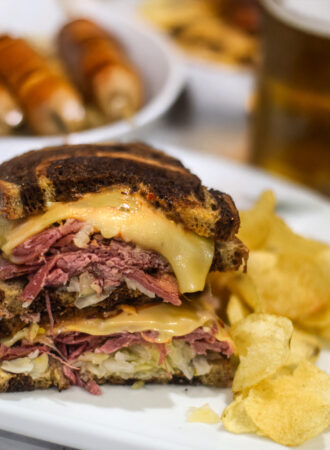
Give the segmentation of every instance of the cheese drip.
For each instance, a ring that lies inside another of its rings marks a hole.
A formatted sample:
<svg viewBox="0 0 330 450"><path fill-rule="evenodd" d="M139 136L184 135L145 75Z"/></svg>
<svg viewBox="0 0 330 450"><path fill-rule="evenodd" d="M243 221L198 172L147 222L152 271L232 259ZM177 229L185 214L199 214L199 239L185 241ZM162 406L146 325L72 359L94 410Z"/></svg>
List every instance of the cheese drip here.
<svg viewBox="0 0 330 450"><path fill-rule="evenodd" d="M174 336L182 336L190 333L200 327L212 325L215 322L220 324L220 321L212 308L199 299L195 299L191 302L185 302L179 307L163 303L151 306L140 307L136 313L132 313L124 311L115 316L106 319L102 318L77 318L64 320L54 327L54 334L59 334L65 332L79 332L94 335L108 335L116 333L127 332L133 333L151 330L159 333L158 337L155 341L158 343L163 343L170 342ZM216 337L219 341L231 341L226 329L219 325Z"/></svg>
<svg viewBox="0 0 330 450"><path fill-rule="evenodd" d="M86 222L93 226L95 231L100 232L104 238L120 237L127 242L131 241L143 248L155 251L162 255L169 263L176 276L181 293L186 293L200 291L204 289L206 278L212 262L214 253L214 244L212 240L200 236L190 231L185 230L183 226L169 219L160 211L153 208L138 195L133 195L117 190L112 190L99 193L87 194L78 201L65 203L61 202L49 203L47 211L43 214L31 217L25 221L10 228L2 226L2 237L5 242L1 249L10 259L10 254L13 249L27 239L55 223L71 218Z"/></svg>

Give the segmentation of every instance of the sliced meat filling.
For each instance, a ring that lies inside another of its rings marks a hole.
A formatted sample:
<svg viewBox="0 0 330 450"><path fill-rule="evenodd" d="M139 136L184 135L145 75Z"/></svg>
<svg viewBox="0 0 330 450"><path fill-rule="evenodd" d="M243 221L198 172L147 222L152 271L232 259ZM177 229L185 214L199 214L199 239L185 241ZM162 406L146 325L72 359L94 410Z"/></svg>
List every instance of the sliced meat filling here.
<svg viewBox="0 0 330 450"><path fill-rule="evenodd" d="M179 371L188 379L207 373L210 369L209 362L218 359L229 359L234 351L232 345L226 341L217 341L216 336L219 325L215 322L209 327L201 327L186 335L174 338L165 344L157 342L158 331L148 331L132 333L126 332L118 333L106 336L95 336L77 332L68 332L53 336L36 336L32 342L27 337L23 338L10 347L0 343L0 368L10 373L25 373L36 369L35 364L36 358L43 354L50 356L61 363L64 376L69 380L70 384L83 387L94 394L100 394L99 386L95 381L102 383L103 378L113 375L120 375L124 379L144 377L146 379L160 373L167 375L169 379Z"/></svg>
<svg viewBox="0 0 330 450"><path fill-rule="evenodd" d="M151 298L157 297L174 305L180 305L181 301L176 280L167 261L160 255L154 252L142 249L131 243L127 243L119 239L106 240L99 235L91 235L94 231L86 224L73 220L67 220L64 224L57 227L53 226L28 239L13 250L11 257L12 263L2 259L0 263L0 280L7 280L24 276L28 277L28 281L23 290L21 297L24 306L28 307L37 297L43 288L65 288L70 292L78 292L77 308L83 308L97 303L108 297L112 291L125 282L130 289L137 290Z"/></svg>

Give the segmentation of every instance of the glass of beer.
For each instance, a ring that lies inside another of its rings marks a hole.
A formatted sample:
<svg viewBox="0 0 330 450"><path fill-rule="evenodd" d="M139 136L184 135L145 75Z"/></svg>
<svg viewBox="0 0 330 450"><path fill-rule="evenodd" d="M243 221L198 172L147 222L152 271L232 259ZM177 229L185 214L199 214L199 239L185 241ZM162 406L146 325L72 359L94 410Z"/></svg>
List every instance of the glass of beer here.
<svg viewBox="0 0 330 450"><path fill-rule="evenodd" d="M251 162L272 172L278 173L308 185L330 196L330 0L261 0L263 19L263 27L261 41L261 59L259 69L252 127L251 152Z"/></svg>

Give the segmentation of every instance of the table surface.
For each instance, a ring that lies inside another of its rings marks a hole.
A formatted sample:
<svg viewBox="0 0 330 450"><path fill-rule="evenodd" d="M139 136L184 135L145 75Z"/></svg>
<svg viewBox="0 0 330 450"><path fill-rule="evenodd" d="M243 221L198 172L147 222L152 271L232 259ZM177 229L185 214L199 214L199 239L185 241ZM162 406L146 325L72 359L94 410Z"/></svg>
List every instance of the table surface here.
<svg viewBox="0 0 330 450"><path fill-rule="evenodd" d="M248 122L246 111L252 85L252 77L248 74L238 74L229 70L220 71L213 68L201 68L191 63L187 67L187 84L179 98L167 114L155 123L142 130L135 131L124 139L136 139L185 147L197 152L211 153L242 161L247 160ZM0 449L13 450L68 449L58 445L2 431L0 431Z"/></svg>

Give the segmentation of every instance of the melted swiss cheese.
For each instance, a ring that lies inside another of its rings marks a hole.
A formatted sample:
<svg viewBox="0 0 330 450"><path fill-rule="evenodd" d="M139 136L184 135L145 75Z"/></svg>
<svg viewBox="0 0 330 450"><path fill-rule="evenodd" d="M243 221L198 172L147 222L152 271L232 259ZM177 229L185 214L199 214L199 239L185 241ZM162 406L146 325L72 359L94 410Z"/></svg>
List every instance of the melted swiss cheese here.
<svg viewBox="0 0 330 450"><path fill-rule="evenodd" d="M177 278L180 292L185 293L202 291L213 259L214 249L214 244L211 239L203 238L192 232L185 230L183 226L169 219L160 211L153 208L140 197L116 190L87 194L78 201L65 203L59 202L50 203L45 213L29 218L25 221L10 228L2 226L2 238L5 243L2 247L3 252L9 256L12 250L23 241L55 223L70 218L80 220L90 224L106 238L119 237L126 241L131 241L144 248L153 250L164 256L171 266Z"/></svg>
<svg viewBox="0 0 330 450"><path fill-rule="evenodd" d="M78 318L65 320L61 321L59 325L55 326L53 332L57 334L64 332L79 332L94 335L107 335L124 332L141 332L150 330L157 331L159 334L155 342L162 343L170 342L173 337L178 336L182 336L190 333L199 327L211 325L215 322L219 323L219 319L212 308L199 299L194 299L191 303L186 302L179 307L163 303L151 306L144 307L140 307L136 313L122 312L116 316L107 319L101 318ZM220 341L226 340L232 342L225 328L220 327L216 337Z"/></svg>

